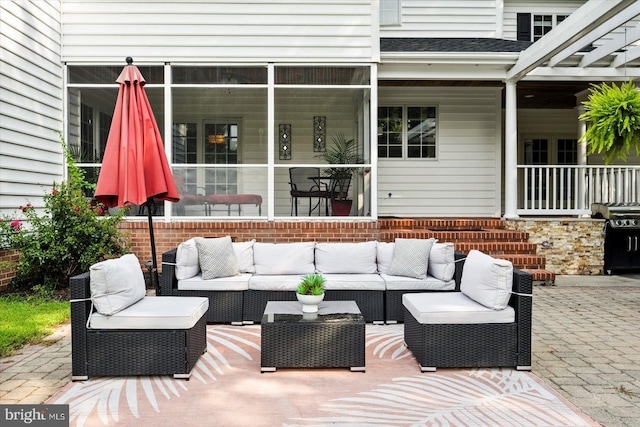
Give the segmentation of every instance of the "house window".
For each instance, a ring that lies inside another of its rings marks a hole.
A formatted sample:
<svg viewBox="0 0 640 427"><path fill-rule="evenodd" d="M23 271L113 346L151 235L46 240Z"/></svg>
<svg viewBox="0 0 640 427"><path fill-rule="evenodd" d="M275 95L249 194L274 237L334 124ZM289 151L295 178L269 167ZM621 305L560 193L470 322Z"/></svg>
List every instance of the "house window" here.
<svg viewBox="0 0 640 427"><path fill-rule="evenodd" d="M174 163L198 163L197 158L197 147L198 143L197 134L197 127L196 123L173 123L173 150L172 157Z"/></svg>
<svg viewBox="0 0 640 427"><path fill-rule="evenodd" d="M81 129L80 140L81 144L80 152L78 157L81 162L93 162L94 157L94 111L92 107L83 103L81 105Z"/></svg>
<svg viewBox="0 0 640 427"><path fill-rule="evenodd" d="M573 165L577 164L577 139L557 139L558 164L563 165Z"/></svg>
<svg viewBox="0 0 640 427"><path fill-rule="evenodd" d="M380 107L378 111L378 158L436 158L436 107L431 106L413 107Z"/></svg>
<svg viewBox="0 0 640 427"><path fill-rule="evenodd" d="M540 14L518 13L517 16L517 40L522 41L536 41L541 38L566 19L570 15L562 14Z"/></svg>
<svg viewBox="0 0 640 427"><path fill-rule="evenodd" d="M380 25L385 26L400 25L401 7L401 0L380 0Z"/></svg>
<svg viewBox="0 0 640 427"><path fill-rule="evenodd" d="M219 164L226 165L238 163L238 123L224 122L217 122L213 123L205 123L204 128L204 159L206 164ZM208 168L205 172L204 187L206 194L237 194L237 168Z"/></svg>

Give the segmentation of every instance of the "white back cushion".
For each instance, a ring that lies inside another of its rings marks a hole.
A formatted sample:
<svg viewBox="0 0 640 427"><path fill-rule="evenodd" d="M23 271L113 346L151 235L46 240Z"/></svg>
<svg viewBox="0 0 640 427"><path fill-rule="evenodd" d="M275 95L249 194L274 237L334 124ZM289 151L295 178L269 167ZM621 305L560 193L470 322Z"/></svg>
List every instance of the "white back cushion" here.
<svg viewBox="0 0 640 427"><path fill-rule="evenodd" d="M467 256L464 265L462 274L460 291L477 302L489 308L496 310L502 310L507 306L511 295L513 280L513 267L511 262L494 258L477 250L471 250Z"/></svg>
<svg viewBox="0 0 640 427"><path fill-rule="evenodd" d="M233 242L233 249L235 253L236 259L238 263L240 273L255 273L254 259L253 246L257 240L253 239L246 242Z"/></svg>
<svg viewBox="0 0 640 427"><path fill-rule="evenodd" d="M454 243L439 243L435 242L431 249L428 261L428 275L446 282L451 280L454 276L455 270Z"/></svg>
<svg viewBox="0 0 640 427"><path fill-rule="evenodd" d="M391 263L393 259L394 247L394 242L377 242L376 250L377 254L377 265L379 273L388 273Z"/></svg>
<svg viewBox="0 0 640 427"><path fill-rule="evenodd" d="M368 274L377 273L376 258L376 241L356 243L317 243L315 249L315 258L316 270L320 273Z"/></svg>
<svg viewBox="0 0 640 427"><path fill-rule="evenodd" d="M176 258L175 275L178 280L188 279L197 275L200 271L197 246L193 237L177 246Z"/></svg>
<svg viewBox="0 0 640 427"><path fill-rule="evenodd" d="M143 273L137 257L133 254L126 254L119 258L100 262L90 266L90 284L91 298L97 311L104 315L112 315L126 308L142 299L145 295L146 291Z"/></svg>
<svg viewBox="0 0 640 427"><path fill-rule="evenodd" d="M256 274L270 275L291 274L311 274L315 272L314 255L315 242L285 243L276 244L256 242L253 247L254 251L254 261Z"/></svg>

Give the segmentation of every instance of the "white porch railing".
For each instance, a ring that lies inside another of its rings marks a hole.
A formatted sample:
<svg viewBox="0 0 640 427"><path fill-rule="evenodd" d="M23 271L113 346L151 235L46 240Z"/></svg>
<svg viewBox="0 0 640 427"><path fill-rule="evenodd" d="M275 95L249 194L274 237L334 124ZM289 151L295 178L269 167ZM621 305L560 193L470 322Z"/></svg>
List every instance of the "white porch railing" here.
<svg viewBox="0 0 640 427"><path fill-rule="evenodd" d="M584 165L558 166L532 166L518 165L518 207L517 214L522 215L582 215L591 214L591 203L640 203L640 166L588 166Z"/></svg>

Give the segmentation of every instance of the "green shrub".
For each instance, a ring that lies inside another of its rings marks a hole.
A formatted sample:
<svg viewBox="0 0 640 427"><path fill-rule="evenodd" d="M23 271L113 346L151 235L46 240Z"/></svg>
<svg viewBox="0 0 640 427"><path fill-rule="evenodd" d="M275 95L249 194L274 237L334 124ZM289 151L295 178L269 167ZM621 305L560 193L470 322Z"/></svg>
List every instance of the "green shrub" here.
<svg viewBox="0 0 640 427"><path fill-rule="evenodd" d="M0 244L20 251L20 256L15 266L17 274L11 283L11 287L20 291L36 291L45 295L59 288L67 286L70 277L88 270L91 265L101 260L126 253L128 246L124 236L116 227L127 210L120 210L115 216L105 216L106 209L103 205L93 203L84 193L92 186L85 181L83 171L76 166L63 140L62 142L64 151L68 160L69 174L68 181L53 185L53 190L44 196L45 207L43 214L39 214L30 203L19 207L20 218L4 217L0 222Z"/></svg>

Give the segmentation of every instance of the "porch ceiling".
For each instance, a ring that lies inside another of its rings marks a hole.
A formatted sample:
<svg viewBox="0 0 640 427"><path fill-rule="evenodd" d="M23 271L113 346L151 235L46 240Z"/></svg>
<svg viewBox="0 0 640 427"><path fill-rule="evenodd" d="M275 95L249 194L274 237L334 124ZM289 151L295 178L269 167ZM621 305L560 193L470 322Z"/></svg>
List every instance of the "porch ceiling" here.
<svg viewBox="0 0 640 427"><path fill-rule="evenodd" d="M520 81L517 86L517 102L518 108L527 109L573 109L577 106L576 94L589 88L591 82L585 81L564 82L560 81ZM378 87L499 87L504 88L504 82L497 80L488 81L468 80L379 80ZM504 109L504 90L502 105Z"/></svg>

